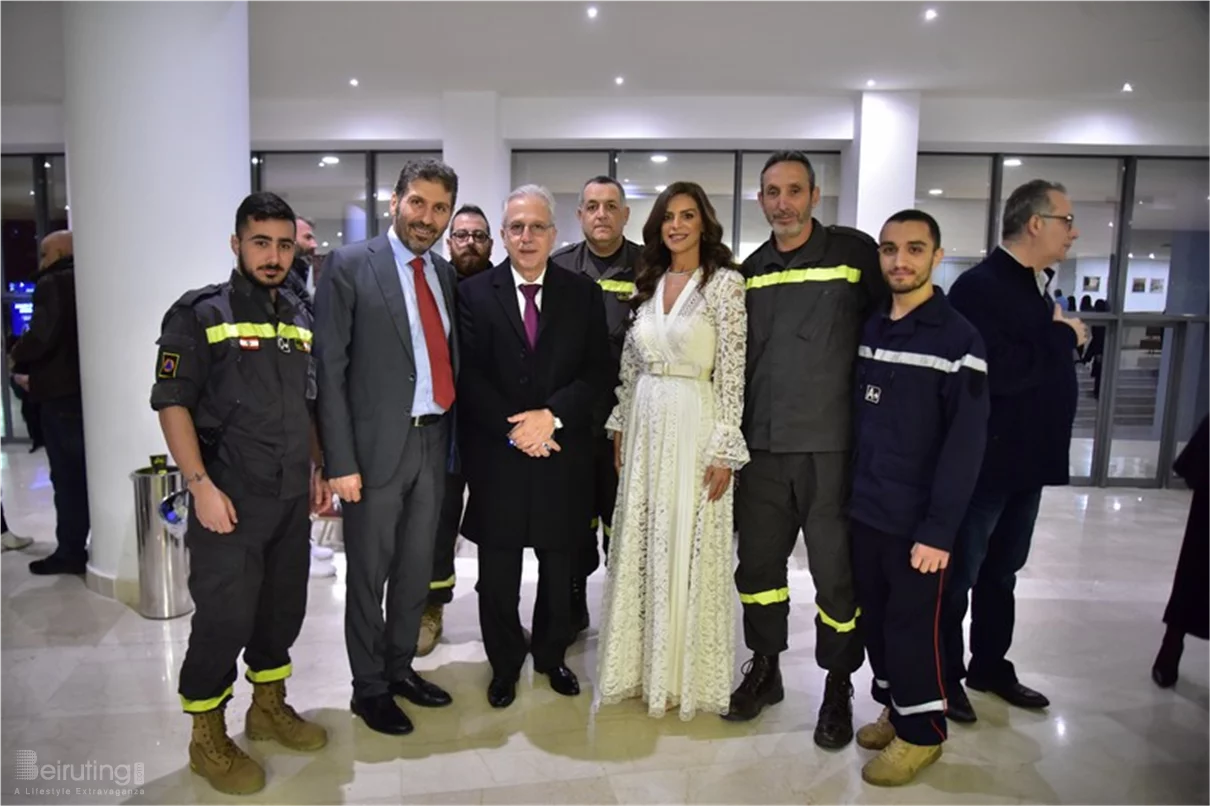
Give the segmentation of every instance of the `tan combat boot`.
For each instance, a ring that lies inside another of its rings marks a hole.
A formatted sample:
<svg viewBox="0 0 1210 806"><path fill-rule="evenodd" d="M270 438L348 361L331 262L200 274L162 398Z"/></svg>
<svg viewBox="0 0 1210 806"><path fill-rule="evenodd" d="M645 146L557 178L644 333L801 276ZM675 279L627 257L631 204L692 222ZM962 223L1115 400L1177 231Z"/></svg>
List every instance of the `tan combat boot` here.
<svg viewBox="0 0 1210 806"><path fill-rule="evenodd" d="M882 750L890 744L896 737L896 731L890 721L890 708L885 706L877 720L860 728L856 734L857 744L864 749L875 750Z"/></svg>
<svg viewBox="0 0 1210 806"><path fill-rule="evenodd" d="M443 632L443 604L429 604L423 614L419 634L416 653L418 657L424 657L431 653L437 644Z"/></svg>
<svg viewBox="0 0 1210 806"><path fill-rule="evenodd" d="M263 768L253 760L228 737L225 722L225 707L220 708L208 712L193 714L192 738L189 748L191 770L206 779L214 789L227 794L242 795L258 792L265 787L265 774Z"/></svg>
<svg viewBox="0 0 1210 806"><path fill-rule="evenodd" d="M915 745L896 737L882 752L863 767L862 778L868 783L879 786L897 786L910 783L921 770L935 762L942 754L942 745L925 746Z"/></svg>
<svg viewBox="0 0 1210 806"><path fill-rule="evenodd" d="M246 716L246 735L253 740L274 740L291 749L303 751L315 751L327 744L327 732L322 726L302 719L285 700L286 693L284 679L268 683L254 684L253 699Z"/></svg>

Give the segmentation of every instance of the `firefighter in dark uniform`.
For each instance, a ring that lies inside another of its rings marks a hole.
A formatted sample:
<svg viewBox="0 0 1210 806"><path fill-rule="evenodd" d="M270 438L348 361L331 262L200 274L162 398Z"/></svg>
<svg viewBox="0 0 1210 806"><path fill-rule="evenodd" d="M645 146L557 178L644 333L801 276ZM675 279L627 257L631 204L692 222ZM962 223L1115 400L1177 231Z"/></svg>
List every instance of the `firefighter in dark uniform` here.
<svg viewBox="0 0 1210 806"><path fill-rule="evenodd" d="M189 766L222 792L244 795L264 788L265 772L228 737L223 713L237 676L236 660L242 650L254 695L244 723L250 739L273 739L294 750L315 751L327 743L325 728L302 719L286 702L284 680L291 674L290 649L300 632L306 607L309 560L309 498L329 497L318 471L318 445L312 425L316 384L311 355L311 318L296 295L282 288L294 254L295 216L290 207L273 193L254 193L239 206L231 245L239 264L227 282L189 292L171 307L164 319L151 398L168 445L192 496L185 541L190 553L189 589L196 607L178 687L184 710L194 718Z"/></svg>
<svg viewBox="0 0 1210 806"><path fill-rule="evenodd" d="M817 745L836 750L853 739L850 675L860 667L864 656L857 620L859 615L852 582L848 526L845 513L849 484L852 373L861 328L870 311L886 297L886 287L879 271L876 244L867 234L846 227L822 225L811 217L820 195L809 159L800 152L779 152L768 159L762 172L759 200L774 232L770 239L744 261L749 328L743 430L752 458L739 476L735 499L739 563L735 577L742 605L745 643L754 654L731 700L728 720L747 721L785 696L777 657L788 648L789 591L786 567L800 529L804 532L810 570L816 591L816 661L829 673L814 735Z"/></svg>
<svg viewBox="0 0 1210 806"><path fill-rule="evenodd" d="M979 333L932 284L931 275L944 256L938 222L920 210L905 210L890 217L879 237L880 268L892 291L892 301L870 316L859 347L853 404L855 408L852 493L850 501L853 569L867 651L873 675L872 697L884 707L879 719L857 731L857 743L863 748L883 751L863 767L862 776L868 783L886 786L906 784L940 756L946 736L946 698L939 633L946 569L982 464L989 411L986 352Z"/></svg>
<svg viewBox="0 0 1210 806"><path fill-rule="evenodd" d="M615 395L627 322L630 314L629 299L634 291L635 269L642 247L626 239L623 234L630 214L622 185L608 176L596 176L586 182L581 193L577 214L585 240L554 252L550 258L555 265L586 276L596 282L603 292L611 344L611 378L609 394L601 403L595 417L597 435L594 464L595 515L588 529L583 553L573 580L572 621L577 634L589 627L586 580L600 565L597 543L598 529L603 533L602 547L607 559L618 482L612 442L604 430L604 425L617 401Z"/></svg>

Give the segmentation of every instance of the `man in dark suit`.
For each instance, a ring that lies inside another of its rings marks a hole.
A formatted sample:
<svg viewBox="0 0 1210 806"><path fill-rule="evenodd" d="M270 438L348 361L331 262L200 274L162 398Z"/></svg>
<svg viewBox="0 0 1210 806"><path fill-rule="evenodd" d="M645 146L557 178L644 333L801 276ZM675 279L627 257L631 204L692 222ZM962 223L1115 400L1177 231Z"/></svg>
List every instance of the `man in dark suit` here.
<svg viewBox="0 0 1210 806"><path fill-rule="evenodd" d="M464 362L460 377L460 450L470 494L462 534L478 545L480 624L493 675L488 691L489 704L500 709L511 704L528 648L518 614L523 548L535 548L540 567L531 643L535 671L548 675L553 690L569 697L579 693L578 679L564 663L564 653L574 636L570 610L573 570L593 504L594 408L609 390L610 352L602 290L588 278L556 268L549 259L556 236L553 198L545 188L527 184L511 193L507 203L501 232L510 258L495 268L463 282L459 289L459 323Z"/></svg>
<svg viewBox="0 0 1210 806"><path fill-rule="evenodd" d="M345 631L353 681L352 710L376 731L398 735L412 731L412 724L392 699L394 694L426 707L449 705L449 695L411 670L429 585L436 528L444 489L459 350L454 331L455 272L449 263L430 251L450 222L457 191L457 175L446 164L430 160L406 164L390 199L394 225L382 236L340 248L328 257L316 298L316 355L318 362L319 410L326 478L343 501L345 548L348 562ZM386 590L386 620L383 616L384 585Z"/></svg>

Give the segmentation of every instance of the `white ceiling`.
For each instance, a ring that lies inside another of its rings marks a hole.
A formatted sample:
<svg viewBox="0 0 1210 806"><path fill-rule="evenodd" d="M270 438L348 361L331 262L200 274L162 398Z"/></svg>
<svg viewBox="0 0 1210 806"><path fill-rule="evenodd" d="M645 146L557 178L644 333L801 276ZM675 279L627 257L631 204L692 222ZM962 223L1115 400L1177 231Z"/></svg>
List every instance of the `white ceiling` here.
<svg viewBox="0 0 1210 806"><path fill-rule="evenodd" d="M937 95L1086 99L1117 97L1123 82L1131 81L1139 99L1205 101L1210 90L1206 2L1038 2L602 2L596 19L587 18L585 2L254 2L250 3L251 95L257 99L327 99L355 93L377 97L440 93L446 90L495 90L506 96L600 95L603 100L621 95L815 94L860 91L872 77L881 89L911 89ZM55 103L63 98L61 5L55 2L0 2L2 37L0 92L4 103ZM923 20L926 7L940 12L933 22ZM622 88L613 84L616 75L626 76ZM347 82L354 75L361 83L355 90Z"/></svg>

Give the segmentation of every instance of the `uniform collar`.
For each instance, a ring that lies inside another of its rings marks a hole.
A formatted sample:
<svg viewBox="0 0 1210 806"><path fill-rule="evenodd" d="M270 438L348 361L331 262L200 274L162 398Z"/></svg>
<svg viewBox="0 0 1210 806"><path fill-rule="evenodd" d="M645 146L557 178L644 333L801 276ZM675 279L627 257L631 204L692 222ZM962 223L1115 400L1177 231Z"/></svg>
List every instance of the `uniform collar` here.
<svg viewBox="0 0 1210 806"><path fill-rule="evenodd" d="M806 242L794 252L786 266L788 268L816 263L823 259L826 253L828 241L828 235L826 227L817 219L813 217L811 234ZM765 263L781 265L781 254L777 249L775 236L771 234L765 245L768 251Z"/></svg>
<svg viewBox="0 0 1210 806"><path fill-rule="evenodd" d="M883 325L889 327L903 327L914 329L916 325L940 326L943 322L949 304L941 287L934 285L934 294L929 299L912 311L902 319L895 321L890 319L891 307L891 301L886 302L882 311Z"/></svg>
<svg viewBox="0 0 1210 806"><path fill-rule="evenodd" d="M238 295L247 298L267 313L283 319L292 318L294 314L294 308L283 292L284 284L278 287L278 292L275 297L270 294L269 290L253 282L236 267L232 272L230 284L234 292Z"/></svg>

